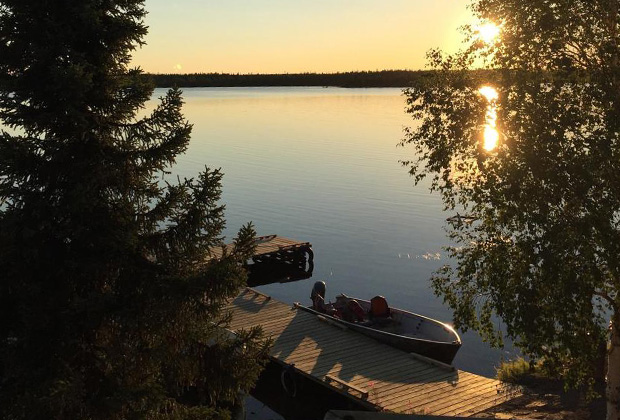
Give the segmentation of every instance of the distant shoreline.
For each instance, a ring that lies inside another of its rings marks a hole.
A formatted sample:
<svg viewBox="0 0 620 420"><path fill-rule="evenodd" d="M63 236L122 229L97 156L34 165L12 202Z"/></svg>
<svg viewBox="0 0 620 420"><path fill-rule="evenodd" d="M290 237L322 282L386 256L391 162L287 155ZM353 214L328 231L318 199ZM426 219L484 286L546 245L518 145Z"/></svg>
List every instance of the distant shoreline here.
<svg viewBox="0 0 620 420"><path fill-rule="evenodd" d="M236 74L214 73L174 74L148 74L152 78L156 87L162 88L179 87L240 87L295 86L343 87L348 88L381 87L404 88L411 86L422 79L430 77L434 72L429 70L385 70L381 71L368 71L333 73L307 73L285 74Z"/></svg>

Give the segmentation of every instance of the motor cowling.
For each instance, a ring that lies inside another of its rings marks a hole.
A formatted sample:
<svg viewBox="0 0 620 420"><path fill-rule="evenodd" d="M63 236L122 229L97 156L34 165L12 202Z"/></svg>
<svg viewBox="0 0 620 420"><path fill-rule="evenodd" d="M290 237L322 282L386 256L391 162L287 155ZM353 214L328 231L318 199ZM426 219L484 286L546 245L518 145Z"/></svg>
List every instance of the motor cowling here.
<svg viewBox="0 0 620 420"><path fill-rule="evenodd" d="M326 283L323 281L316 281L314 285L310 296L313 301L315 300L318 295L324 299L325 298L326 290Z"/></svg>

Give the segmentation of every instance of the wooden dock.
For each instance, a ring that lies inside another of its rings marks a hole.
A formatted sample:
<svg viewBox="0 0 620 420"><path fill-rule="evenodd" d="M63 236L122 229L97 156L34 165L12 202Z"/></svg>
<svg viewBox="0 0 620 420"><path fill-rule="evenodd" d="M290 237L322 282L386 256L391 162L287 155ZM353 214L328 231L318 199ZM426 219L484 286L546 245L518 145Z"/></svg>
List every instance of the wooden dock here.
<svg viewBox="0 0 620 420"><path fill-rule="evenodd" d="M266 336L272 337L274 343L270 353L272 359L286 366L294 365L295 374L321 383L333 390L341 393L372 410L402 413L469 417L521 395L521 389L495 380L459 370L425 358L398 350L354 332L304 311L295 308L248 288L233 300L228 307L233 315L230 327L233 331L261 325Z"/></svg>
<svg viewBox="0 0 620 420"><path fill-rule="evenodd" d="M307 257L311 263L313 259L312 245L308 242L302 242L275 235L259 236L255 239L256 247L255 251L252 257L252 262L257 263L263 262L288 261L294 260L300 256ZM230 243L222 247L211 248L211 258L221 258L222 254L224 250L229 250L232 246Z"/></svg>

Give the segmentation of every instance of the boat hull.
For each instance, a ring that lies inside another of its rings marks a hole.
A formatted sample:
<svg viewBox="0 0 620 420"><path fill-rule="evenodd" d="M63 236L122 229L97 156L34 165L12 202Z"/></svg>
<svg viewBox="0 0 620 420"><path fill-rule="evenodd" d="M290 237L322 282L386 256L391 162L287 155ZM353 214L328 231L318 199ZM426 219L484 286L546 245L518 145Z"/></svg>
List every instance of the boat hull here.
<svg viewBox="0 0 620 420"><path fill-rule="evenodd" d="M344 324L349 328L360 333L398 349L408 352L418 354L447 364L451 364L461 346L460 342L451 343L420 339L413 337L409 337L392 334L388 334L380 330L363 327L354 323L347 322L334 317L329 318Z"/></svg>
<svg viewBox="0 0 620 420"><path fill-rule="evenodd" d="M368 322L360 323L346 321L340 318L329 315L298 304L297 307L313 314L324 317L332 322L340 325L398 349L430 358L446 364L451 364L461 346L461 340L457 333L448 325L436 320L398 309L392 309L393 318L398 319L398 323L404 325L398 333L392 328L391 332L376 326L370 326ZM443 339L433 339L425 334L425 331L432 331L429 335L440 334ZM365 307L368 301L358 300Z"/></svg>

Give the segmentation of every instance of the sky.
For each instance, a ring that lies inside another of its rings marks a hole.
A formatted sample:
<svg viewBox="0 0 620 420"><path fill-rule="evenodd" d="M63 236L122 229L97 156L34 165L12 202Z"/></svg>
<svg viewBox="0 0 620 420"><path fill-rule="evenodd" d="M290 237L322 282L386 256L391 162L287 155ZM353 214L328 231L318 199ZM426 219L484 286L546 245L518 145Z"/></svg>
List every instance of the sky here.
<svg viewBox="0 0 620 420"><path fill-rule="evenodd" d="M429 49L438 47L451 53L458 48L461 37L458 27L473 20L467 8L468 0L146 0L148 34L145 39L147 44L133 54L133 64L150 73L269 73L336 72L391 69L424 69L426 62L425 54Z"/></svg>

